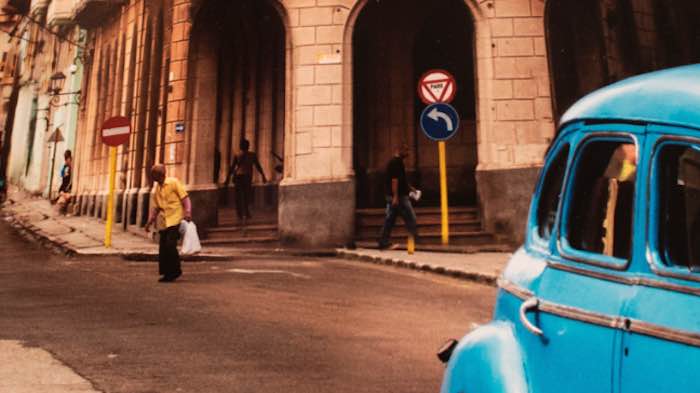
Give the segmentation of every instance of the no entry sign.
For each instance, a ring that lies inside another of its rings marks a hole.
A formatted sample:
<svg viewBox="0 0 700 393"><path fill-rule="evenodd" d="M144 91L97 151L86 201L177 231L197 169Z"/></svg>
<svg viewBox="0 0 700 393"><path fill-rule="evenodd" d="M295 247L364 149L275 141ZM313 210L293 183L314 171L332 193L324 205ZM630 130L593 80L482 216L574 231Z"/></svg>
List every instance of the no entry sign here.
<svg viewBox="0 0 700 393"><path fill-rule="evenodd" d="M116 147L125 143L128 141L131 130L130 120L128 117L119 116L113 117L105 121L102 126L102 130L101 134L103 143L109 146Z"/></svg>
<svg viewBox="0 0 700 393"><path fill-rule="evenodd" d="M455 79L449 72L439 69L427 71L421 78L418 85L418 93L421 100L424 104L443 103L450 103L454 98L457 88Z"/></svg>

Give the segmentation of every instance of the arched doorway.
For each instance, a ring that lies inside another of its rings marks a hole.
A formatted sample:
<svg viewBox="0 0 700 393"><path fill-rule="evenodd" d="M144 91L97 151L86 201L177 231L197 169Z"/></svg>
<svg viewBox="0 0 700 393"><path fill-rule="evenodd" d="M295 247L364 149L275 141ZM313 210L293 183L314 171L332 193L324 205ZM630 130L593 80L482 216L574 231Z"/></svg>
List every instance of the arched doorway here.
<svg viewBox="0 0 700 393"><path fill-rule="evenodd" d="M199 182L213 183L219 185L218 212L218 225L232 225L237 223L234 205L234 189L228 181L230 167L243 139L249 140L251 150L256 152L268 182L263 184L263 178L256 173L253 179L253 223L277 223L277 190L283 173L285 104L285 27L278 11L269 1L245 0L238 1L222 0L207 0L197 9L191 36L190 60L189 117L196 136L197 149L207 162L203 173L197 168L193 171Z"/></svg>
<svg viewBox="0 0 700 393"><path fill-rule="evenodd" d="M624 78L649 71L700 61L700 25L696 22L700 16L700 3L686 0L612 0L608 1L588 0L547 1L546 28L554 103L554 112L557 119L577 100L591 91Z"/></svg>
<svg viewBox="0 0 700 393"><path fill-rule="evenodd" d="M425 105L418 99L417 88L418 80L423 73L432 68L446 69L457 78L458 92L452 104L458 111L462 120L457 135L447 142L447 162L450 206L470 206L476 204L476 183L474 174L477 163L476 124L476 105L474 79L473 21L469 10L462 0L440 0L428 3L422 0L385 0L381 1L368 1L358 16L353 33L353 162L357 184L357 208L378 208L384 206L384 170L396 144L408 143L411 153L405 164L412 182L424 192L421 206L439 206L439 176L437 144L422 134L418 118Z"/></svg>

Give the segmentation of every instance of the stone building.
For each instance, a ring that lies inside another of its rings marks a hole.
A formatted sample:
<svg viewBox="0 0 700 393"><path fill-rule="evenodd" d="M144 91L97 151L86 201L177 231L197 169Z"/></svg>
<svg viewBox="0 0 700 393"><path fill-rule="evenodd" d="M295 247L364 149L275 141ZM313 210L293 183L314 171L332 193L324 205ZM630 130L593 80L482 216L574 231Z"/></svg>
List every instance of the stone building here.
<svg viewBox="0 0 700 393"><path fill-rule="evenodd" d="M2 138L2 168L7 179L31 192L47 196L58 187L58 180L64 152L75 147L78 107L82 74L80 40L85 37L72 22L64 3L43 1L21 2L6 1L3 7L4 14L12 16L12 26L4 30L11 47L4 56L3 69L3 118L4 132Z"/></svg>
<svg viewBox="0 0 700 393"><path fill-rule="evenodd" d="M417 121L423 105L417 98L417 79L429 68L443 68L455 75L459 88L453 103L462 119L458 134L446 144L450 205L478 212L480 230L510 242L521 238L534 180L555 132L555 122L572 102L594 89L636 73L696 61L700 53L697 18L700 6L691 0L390 0L65 0L70 6L70 21L86 31L85 60L76 147L76 213L106 217L107 149L99 140L100 123L114 115L130 116L133 132L128 144L119 148L117 218L126 230L144 224L151 185L147 168L159 161L186 183L195 206L195 219L204 230L229 221L231 193L226 185L228 170L241 138L248 139L259 156L270 183L255 179L256 214L267 218L282 239L309 244L340 244L354 238L358 225L356 212L382 208L383 169L395 144L407 143L412 151L406 165L414 182L426 192L421 207L438 206L437 146L423 135Z"/></svg>
<svg viewBox="0 0 700 393"><path fill-rule="evenodd" d="M14 28L19 20L19 16L9 13L3 12L0 16L0 29L6 32L7 37L0 37L0 109L0 148L0 173L4 174L7 167L9 155L10 143L1 143L6 139L11 139L12 124L17 102L17 70L19 46L13 41L18 37ZM0 9L6 9L8 5L7 0L0 2ZM8 137L8 130L10 133Z"/></svg>

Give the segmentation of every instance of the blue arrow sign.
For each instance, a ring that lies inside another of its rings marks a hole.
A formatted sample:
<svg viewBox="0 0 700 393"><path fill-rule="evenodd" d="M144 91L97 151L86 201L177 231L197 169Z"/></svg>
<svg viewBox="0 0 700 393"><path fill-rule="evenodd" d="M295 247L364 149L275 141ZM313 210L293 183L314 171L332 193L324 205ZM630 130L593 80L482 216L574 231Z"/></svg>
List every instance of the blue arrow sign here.
<svg viewBox="0 0 700 393"><path fill-rule="evenodd" d="M451 105L443 103L436 103L430 105L424 109L421 115L420 120L421 127L428 138L437 141L443 141L449 139L455 134L459 127L459 116L457 112Z"/></svg>

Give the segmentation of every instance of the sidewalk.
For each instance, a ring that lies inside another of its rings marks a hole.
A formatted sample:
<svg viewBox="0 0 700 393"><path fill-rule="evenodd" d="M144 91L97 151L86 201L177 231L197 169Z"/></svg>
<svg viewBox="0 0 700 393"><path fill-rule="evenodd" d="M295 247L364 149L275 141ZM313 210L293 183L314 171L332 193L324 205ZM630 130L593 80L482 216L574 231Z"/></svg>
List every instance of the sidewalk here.
<svg viewBox="0 0 700 393"><path fill-rule="evenodd" d="M46 199L31 196L11 187L8 201L2 207L2 216L23 234L61 253L69 255L98 257L105 256L119 256L128 260L157 260L158 245L144 235L125 231L116 223L113 232L113 247L108 249L103 246L104 232L104 222L93 217L77 216L61 216ZM249 255L274 255L300 257L338 257L349 260L363 261L419 270L495 285L497 278L507 262L511 254L507 252L435 252L419 251L410 256L405 250L387 251L366 248L350 249L316 249L283 247L277 244L271 246L254 248L224 247L217 248L207 247L198 255L183 257L187 261L226 261Z"/></svg>
<svg viewBox="0 0 700 393"><path fill-rule="evenodd" d="M469 280L495 286L499 275L505 267L511 255L510 253L495 252L466 254L460 253L428 252L418 251L411 255L401 250L391 250L365 249L360 248L355 250L343 249L337 250L339 256L344 258L395 266L431 272Z"/></svg>
<svg viewBox="0 0 700 393"><path fill-rule="evenodd" d="M89 381L80 376L48 352L40 348L31 348L17 341L0 340L0 392L25 393L98 393Z"/></svg>
<svg viewBox="0 0 700 393"><path fill-rule="evenodd" d="M11 188L8 194L8 201L2 206L2 212L5 220L13 226L46 246L64 254L72 255L98 257L103 256L120 256L126 259L139 260L156 260L158 252L158 245L144 234L136 234L123 230L119 224L115 223L112 234L112 248L104 247L105 222L93 217L75 216L63 216L58 214L54 206L46 199L32 196L15 188ZM231 258L224 250L209 248L194 256L185 256L183 260L226 260Z"/></svg>

